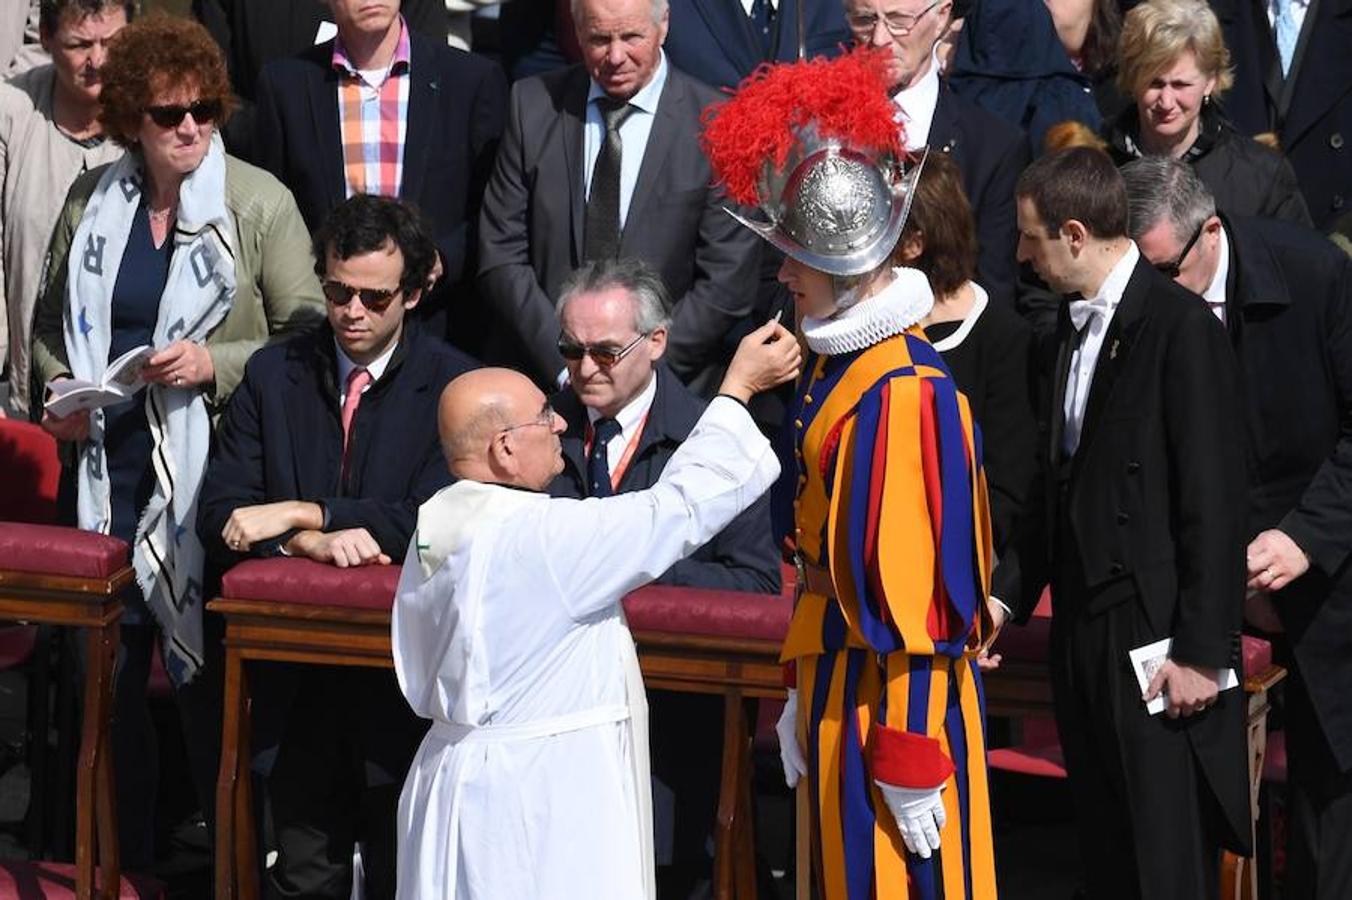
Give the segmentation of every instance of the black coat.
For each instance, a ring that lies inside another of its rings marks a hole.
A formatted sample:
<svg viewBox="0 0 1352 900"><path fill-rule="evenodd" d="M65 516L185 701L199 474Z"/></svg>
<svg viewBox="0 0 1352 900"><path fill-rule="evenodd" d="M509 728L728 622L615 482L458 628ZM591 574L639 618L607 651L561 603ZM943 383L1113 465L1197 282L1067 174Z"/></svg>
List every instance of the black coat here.
<svg viewBox="0 0 1352 900"><path fill-rule="evenodd" d="M1235 81L1225 100L1228 113L1241 134L1275 133L1295 172L1316 227L1326 229L1352 206L1352 51L1352 0L1315 0L1310 4L1289 75L1283 79L1267 14L1269 4L1256 0L1212 0L1234 67Z"/></svg>
<svg viewBox="0 0 1352 900"><path fill-rule="evenodd" d="M1066 377L1076 336L1063 305L1056 336L1042 347L1042 460L1013 545L999 561L991 592L1009 604L1019 622L1029 618L1045 585L1051 583L1055 622L1075 615L1098 616L1122 604L1135 604L1137 646L1172 635L1174 659L1213 668L1239 667L1238 642L1245 583L1243 516L1246 485L1238 369L1222 328L1198 297L1163 277L1142 258L1134 270L1104 340L1093 377L1077 452L1068 461L1061 450ZM1227 691L1208 715L1181 721L1228 821L1230 846L1248 846L1250 826L1246 764L1243 752L1243 698ZM1102 715L1138 714L1125 707Z"/></svg>
<svg viewBox="0 0 1352 900"><path fill-rule="evenodd" d="M410 32L411 84L400 198L420 209L440 253L444 270L439 287L420 306L419 316L442 312L450 304L451 332L476 330L480 324L467 291L475 270L478 209L505 119L507 90L502 69L485 59ZM258 121L254 162L276 175L292 192L311 232L347 197L337 98L338 76L331 64L334 41L328 41L291 58L275 61L264 69L258 84ZM455 333L457 342L472 347L474 334Z"/></svg>
<svg viewBox="0 0 1352 900"><path fill-rule="evenodd" d="M220 532L237 507L286 500L321 502L328 513L328 531L364 526L393 560L402 560L415 525L418 506L451 480L440 446L437 429L437 406L441 390L451 379L474 366L472 359L408 326L384 374L364 394L353 421L347 484L339 483L343 446L334 338L327 324L291 340L255 352L222 418L199 500L198 533L209 553L227 565L241 557L224 547ZM273 556L287 535L255 546L250 555Z"/></svg>
<svg viewBox="0 0 1352 900"><path fill-rule="evenodd" d="M993 302L1013 307L1018 271L1016 260L1017 231L1015 189L1018 177L1031 160L1027 139L1021 131L941 84L928 141L930 148L950 154L960 171L963 187L972 207L978 240L977 280L987 291Z"/></svg>
<svg viewBox="0 0 1352 900"><path fill-rule="evenodd" d="M1305 225L1311 225L1310 214L1290 163L1278 153L1237 132L1213 102L1205 107L1200 115L1199 137L1183 157L1214 196L1219 210L1234 216L1258 216L1285 220ZM1114 162L1120 166L1140 157L1138 110L1132 105L1123 110L1109 126L1105 135Z"/></svg>
<svg viewBox="0 0 1352 900"><path fill-rule="evenodd" d="M1352 517L1352 260L1318 235L1279 223L1249 219L1224 222L1233 253L1227 287L1227 324L1242 365L1247 405L1251 476L1249 536L1274 527L1289 535L1312 559L1311 570L1273 597L1323 730L1341 770L1352 769Z"/></svg>
<svg viewBox="0 0 1352 900"><path fill-rule="evenodd" d="M776 594L781 590L779 559L771 531L768 494L755 501L712 540L665 572L656 583L672 585ZM644 490L656 483L669 460L691 432L708 404L691 393L664 365L657 366L655 394L638 445L619 485L619 493ZM584 499L587 495L585 443L587 420L586 410L571 389L565 389L553 398L554 408L569 424L562 438L564 469L549 487L552 496Z"/></svg>

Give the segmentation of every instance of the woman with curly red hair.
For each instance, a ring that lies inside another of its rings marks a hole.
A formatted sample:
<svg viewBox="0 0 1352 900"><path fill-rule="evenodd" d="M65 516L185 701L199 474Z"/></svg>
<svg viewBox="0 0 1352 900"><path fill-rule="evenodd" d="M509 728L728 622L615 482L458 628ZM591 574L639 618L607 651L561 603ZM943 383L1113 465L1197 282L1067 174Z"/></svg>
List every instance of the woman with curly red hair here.
<svg viewBox="0 0 1352 900"><path fill-rule="evenodd" d="M865 49L829 62L819 60L767 68L746 80L729 102L709 112L704 142L715 172L737 202L758 204L769 222L741 221L787 254L779 276L793 294L808 354L790 419L796 460L795 535L799 598L782 654L795 682L778 729L787 782L805 777L814 814L813 847L827 900L902 898L989 900L995 897L979 658L989 631L990 527L980 449L969 406L920 327L934 300L925 273L890 263L922 164L906 165L884 74L887 57Z"/></svg>
<svg viewBox="0 0 1352 900"><path fill-rule="evenodd" d="M190 21L159 16L131 23L113 39L101 72L101 120L105 133L126 150L115 163L90 170L73 184L51 240L47 281L34 318L33 365L52 402L69 378L98 384L120 356L138 357L144 366L125 369L121 403L57 415L40 410L43 427L68 446L67 483L73 482L78 527L122 537L130 545L137 586L126 598L116 679L113 733L121 849L129 869L152 862L156 743L144 696L157 625L165 666L180 700L211 691L183 692L205 662L203 548L196 535L196 507L215 418L240 380L247 357L276 332L318 323L323 314L307 233L291 194L270 175L226 155L215 127L233 106L220 50L202 27ZM205 734L187 734L199 787L210 800L213 715L184 709L185 723L204 722Z"/></svg>

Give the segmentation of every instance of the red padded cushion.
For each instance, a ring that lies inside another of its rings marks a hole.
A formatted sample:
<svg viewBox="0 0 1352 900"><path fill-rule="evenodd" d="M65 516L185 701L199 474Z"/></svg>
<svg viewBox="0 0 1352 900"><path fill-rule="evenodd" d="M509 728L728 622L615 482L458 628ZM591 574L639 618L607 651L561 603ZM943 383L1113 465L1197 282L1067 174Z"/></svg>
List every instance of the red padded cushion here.
<svg viewBox="0 0 1352 900"><path fill-rule="evenodd" d="M14 861L0 861L0 898L7 900L54 900L75 897L75 866L67 863ZM124 874L121 879L118 896L119 900L161 900L166 896L164 886L154 879L147 876Z"/></svg>
<svg viewBox="0 0 1352 900"><path fill-rule="evenodd" d="M401 570L399 565L375 565L351 568L342 568L305 559L281 558L246 560L233 567L222 579L222 596L227 599L258 600L297 604L390 611Z"/></svg>
<svg viewBox="0 0 1352 900"><path fill-rule="evenodd" d="M1248 635L1242 635L1242 652L1244 672L1246 676L1263 672L1272 665L1272 649L1270 641Z"/></svg>
<svg viewBox="0 0 1352 900"><path fill-rule="evenodd" d="M87 578L108 578L129 564L129 549L127 544L118 538L67 527L7 522L0 522L0 569L21 572Z"/></svg>
<svg viewBox="0 0 1352 900"><path fill-rule="evenodd" d="M0 470L6 474L0 480L0 520L16 522L49 523L56 521L56 500L60 469L56 441L37 425L4 417L0 422Z"/></svg>
<svg viewBox="0 0 1352 900"><path fill-rule="evenodd" d="M1066 778L1064 759L1054 720L1046 717L1030 716L1021 721L1023 742L1018 746L994 749L988 752L988 763L992 768L1022 774L1054 778Z"/></svg>
<svg viewBox="0 0 1352 900"><path fill-rule="evenodd" d="M792 612L792 599L786 596L656 585L648 585L630 594L623 602L630 630L779 641L786 636Z"/></svg>

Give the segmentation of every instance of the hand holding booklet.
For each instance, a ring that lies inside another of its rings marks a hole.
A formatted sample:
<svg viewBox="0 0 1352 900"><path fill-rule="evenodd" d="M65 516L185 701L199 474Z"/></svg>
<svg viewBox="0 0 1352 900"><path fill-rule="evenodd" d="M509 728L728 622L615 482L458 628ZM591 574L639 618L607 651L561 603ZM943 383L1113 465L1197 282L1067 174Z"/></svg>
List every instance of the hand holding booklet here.
<svg viewBox="0 0 1352 900"><path fill-rule="evenodd" d="M1158 670L1169 657L1172 645L1172 638L1166 638L1161 640L1130 650L1129 657L1142 694L1144 695ZM1239 683L1234 669L1225 669L1219 673L1217 688L1221 691L1237 687ZM1164 711L1168 698L1164 690L1158 696L1147 704L1147 712L1151 715L1156 715Z"/></svg>
<svg viewBox="0 0 1352 900"><path fill-rule="evenodd" d="M97 409L127 401L145 385L141 372L156 350L148 345L141 345L119 356L109 364L101 382L95 383L73 378L47 383L51 396L45 404L46 411L54 417L62 418L81 410Z"/></svg>

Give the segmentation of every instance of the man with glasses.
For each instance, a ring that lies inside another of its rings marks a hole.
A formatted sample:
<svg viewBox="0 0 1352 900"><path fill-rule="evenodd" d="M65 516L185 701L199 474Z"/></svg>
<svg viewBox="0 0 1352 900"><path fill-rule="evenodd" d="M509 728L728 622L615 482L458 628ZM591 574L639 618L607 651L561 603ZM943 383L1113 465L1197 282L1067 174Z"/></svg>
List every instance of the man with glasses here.
<svg viewBox="0 0 1352 900"><path fill-rule="evenodd" d="M1291 655L1285 692L1290 825L1286 887L1290 896L1328 900L1352 896L1352 703L1352 572L1346 562L1352 547L1352 389L1352 261L1317 232L1267 219L1232 219L1216 214L1216 201L1188 164L1167 157L1146 157L1122 169L1131 201L1131 232L1145 256L1207 302L1226 327L1243 371L1252 482L1249 493L1246 620L1255 628L1284 635Z"/></svg>
<svg viewBox="0 0 1352 900"><path fill-rule="evenodd" d="M390 198L359 194L336 208L315 236L316 267L326 300L327 323L310 333L255 353L223 417L200 501L199 533L223 566L244 557L301 556L340 567L397 563L406 552L419 504L449 482L436 435L436 402L445 384L474 365L471 360L424 332L408 315L421 302L437 249L411 209ZM361 841L368 897L392 897L394 872L392 823L398 788L422 729L404 705L389 672L310 669L269 671L256 698L266 717L257 730L267 732L269 712L285 722L268 786L280 856L268 875L278 896L349 898L354 841Z"/></svg>
<svg viewBox="0 0 1352 900"><path fill-rule="evenodd" d="M1031 165L1018 182L1019 254L1064 297L1056 336L1043 359L1045 453L1014 539L1001 556L991 590L1024 622L1049 583L1054 603L1049 658L1058 729L1075 807L1087 897L1183 900L1217 896L1222 847L1243 855L1252 849L1242 690L1219 690L1225 669L1241 670L1238 655L1244 584L1245 442L1239 373L1223 330L1200 301L1152 267L1128 236L1128 202L1122 177L1099 149L1078 148L1047 155ZM1172 643L1142 692L1128 653L1168 638ZM1151 715L1146 703L1163 697L1163 710Z"/></svg>
<svg viewBox="0 0 1352 900"><path fill-rule="evenodd" d="M561 328L558 346L570 379L553 403L568 426L561 439L565 467L549 488L552 495L579 498L608 496L651 488L690 434L707 405L680 382L661 360L668 345L669 303L659 275L638 259L592 262L573 274L563 287L558 306ZM716 697L651 692L653 773L674 795L674 830L670 855L658 847L664 893L685 897L694 883L708 875L709 859L704 847L715 813L720 766L721 702ZM657 578L661 584L772 594L780 591L779 556L773 542L767 496L759 498L711 540ZM659 823L666 818L666 804L658 800Z"/></svg>
<svg viewBox="0 0 1352 900"><path fill-rule="evenodd" d="M959 166L965 191L971 203L978 232L977 280L994 301L1014 304L1018 274L1015 258L1016 230L1014 204L1014 183L1030 158L1026 138L1019 130L950 90L943 80L935 54L951 23L952 0L843 0L847 23L857 44L887 49L891 56L889 74L899 119L904 126L908 150L925 146L950 154Z"/></svg>

